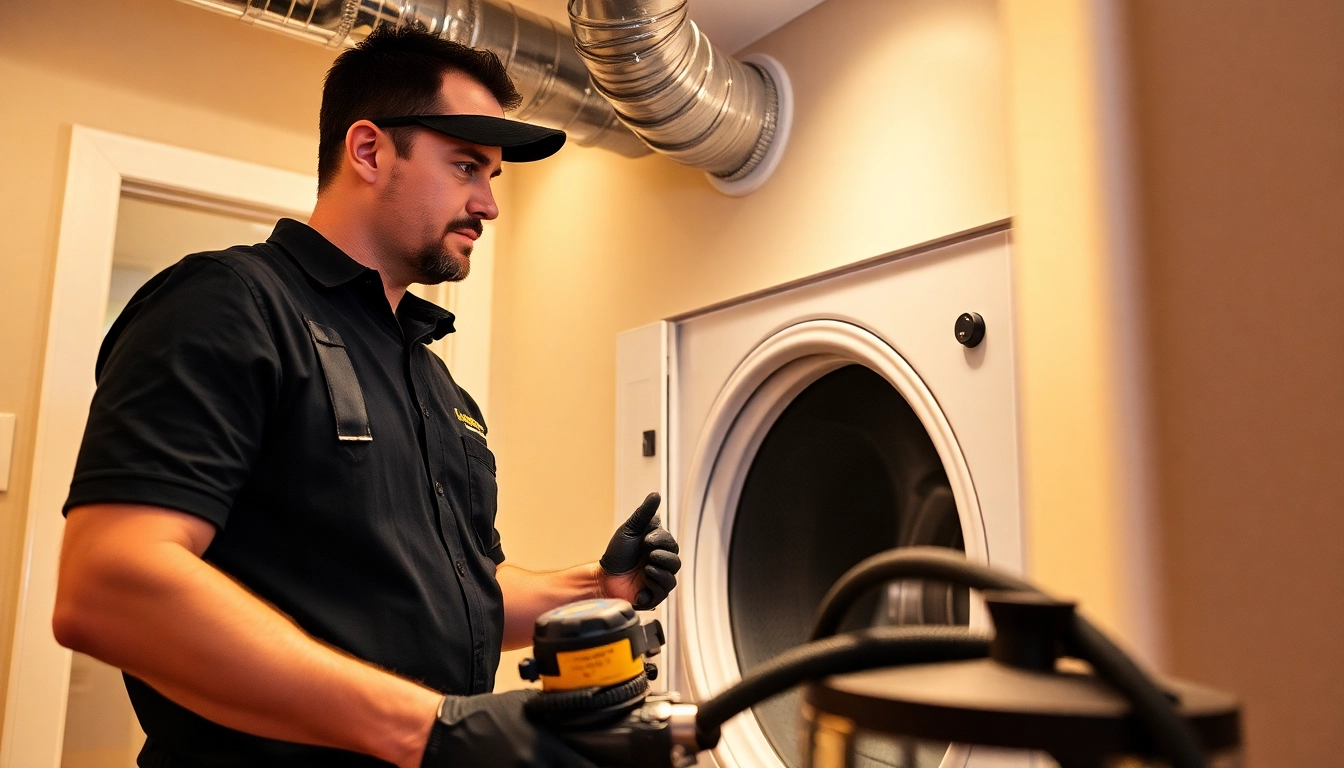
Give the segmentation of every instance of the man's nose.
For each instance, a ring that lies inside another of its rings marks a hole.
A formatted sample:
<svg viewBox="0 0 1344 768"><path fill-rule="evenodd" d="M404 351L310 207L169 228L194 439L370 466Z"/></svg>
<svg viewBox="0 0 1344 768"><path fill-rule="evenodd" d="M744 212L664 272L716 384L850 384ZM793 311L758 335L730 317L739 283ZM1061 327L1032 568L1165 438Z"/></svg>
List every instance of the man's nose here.
<svg viewBox="0 0 1344 768"><path fill-rule="evenodd" d="M498 207L494 198L492 189L487 182L469 199L468 214L484 220L495 220L498 216Z"/></svg>

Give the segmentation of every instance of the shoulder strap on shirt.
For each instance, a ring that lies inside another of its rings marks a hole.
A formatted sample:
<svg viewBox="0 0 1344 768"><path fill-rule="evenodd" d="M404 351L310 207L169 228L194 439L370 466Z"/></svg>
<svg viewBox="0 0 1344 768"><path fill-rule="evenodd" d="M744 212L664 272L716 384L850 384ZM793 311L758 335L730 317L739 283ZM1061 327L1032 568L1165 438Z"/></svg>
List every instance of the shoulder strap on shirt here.
<svg viewBox="0 0 1344 768"><path fill-rule="evenodd" d="M337 427L337 439L341 441L372 441L371 427L367 413L366 402L352 364L339 334L332 328L307 320L319 361L325 377Z"/></svg>

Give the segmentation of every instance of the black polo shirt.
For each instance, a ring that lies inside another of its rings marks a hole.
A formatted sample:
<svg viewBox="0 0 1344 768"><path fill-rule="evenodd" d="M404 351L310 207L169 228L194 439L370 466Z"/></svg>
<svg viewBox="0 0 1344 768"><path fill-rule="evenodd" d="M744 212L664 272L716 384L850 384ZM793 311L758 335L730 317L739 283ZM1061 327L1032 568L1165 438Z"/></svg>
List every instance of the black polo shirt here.
<svg viewBox="0 0 1344 768"><path fill-rule="evenodd" d="M219 529L204 558L291 617L309 634L365 660L449 694L491 691L502 639L503 608L494 568L504 558L495 526L496 482L483 417L473 400L455 384L443 362L424 345L453 330L452 314L408 293L392 313L378 273L363 267L305 224L282 219L266 243L189 256L157 276L138 292L110 330L98 356L96 390L66 509L96 503L143 503L199 515ZM142 682L127 676L128 690L148 738L141 766L376 765L374 759L254 737L216 725L174 704Z"/></svg>

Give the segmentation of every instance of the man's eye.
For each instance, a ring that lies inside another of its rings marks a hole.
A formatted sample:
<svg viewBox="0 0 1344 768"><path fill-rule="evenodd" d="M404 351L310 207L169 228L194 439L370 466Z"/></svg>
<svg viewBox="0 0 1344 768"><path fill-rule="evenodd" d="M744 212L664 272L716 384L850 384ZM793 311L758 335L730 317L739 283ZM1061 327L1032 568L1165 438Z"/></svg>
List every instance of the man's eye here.
<svg viewBox="0 0 1344 768"><path fill-rule="evenodd" d="M468 177L474 177L477 172L477 167L474 163L466 162L458 162L460 163L455 163L456 167L465 175Z"/></svg>

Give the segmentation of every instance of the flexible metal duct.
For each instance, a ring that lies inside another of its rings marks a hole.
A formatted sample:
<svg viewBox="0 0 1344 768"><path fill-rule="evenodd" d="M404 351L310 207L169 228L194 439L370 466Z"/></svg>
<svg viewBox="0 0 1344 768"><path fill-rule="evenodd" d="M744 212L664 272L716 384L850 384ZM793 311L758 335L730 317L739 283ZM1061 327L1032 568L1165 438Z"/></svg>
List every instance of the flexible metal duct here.
<svg viewBox="0 0 1344 768"><path fill-rule="evenodd" d="M653 148L679 162L707 171L718 188L732 194L748 193L767 178L787 138L790 96L786 74L774 62L742 63L718 51L688 18L685 0L569 0L573 37L547 18L495 0L181 0L191 4L333 48L355 45L380 24L418 27L463 44L492 51L502 60L524 100L515 116L566 131L575 142L638 158Z"/></svg>
<svg viewBox="0 0 1344 768"><path fill-rule="evenodd" d="M780 97L775 80L763 67L738 61L716 49L688 16L686 0L569 0L568 8L576 43L598 89L611 101L622 121L653 148L684 164L703 169L725 181L739 181L756 170L775 141L779 125Z"/></svg>
<svg viewBox="0 0 1344 768"><path fill-rule="evenodd" d="M572 36L551 20L504 3L487 0L181 0L188 3L333 48L356 45L381 24L416 26L463 44L492 51L501 59L523 98L515 117L564 130L578 144L604 148L632 158L648 154L649 148L621 124L609 103L596 92L583 62L575 51Z"/></svg>

